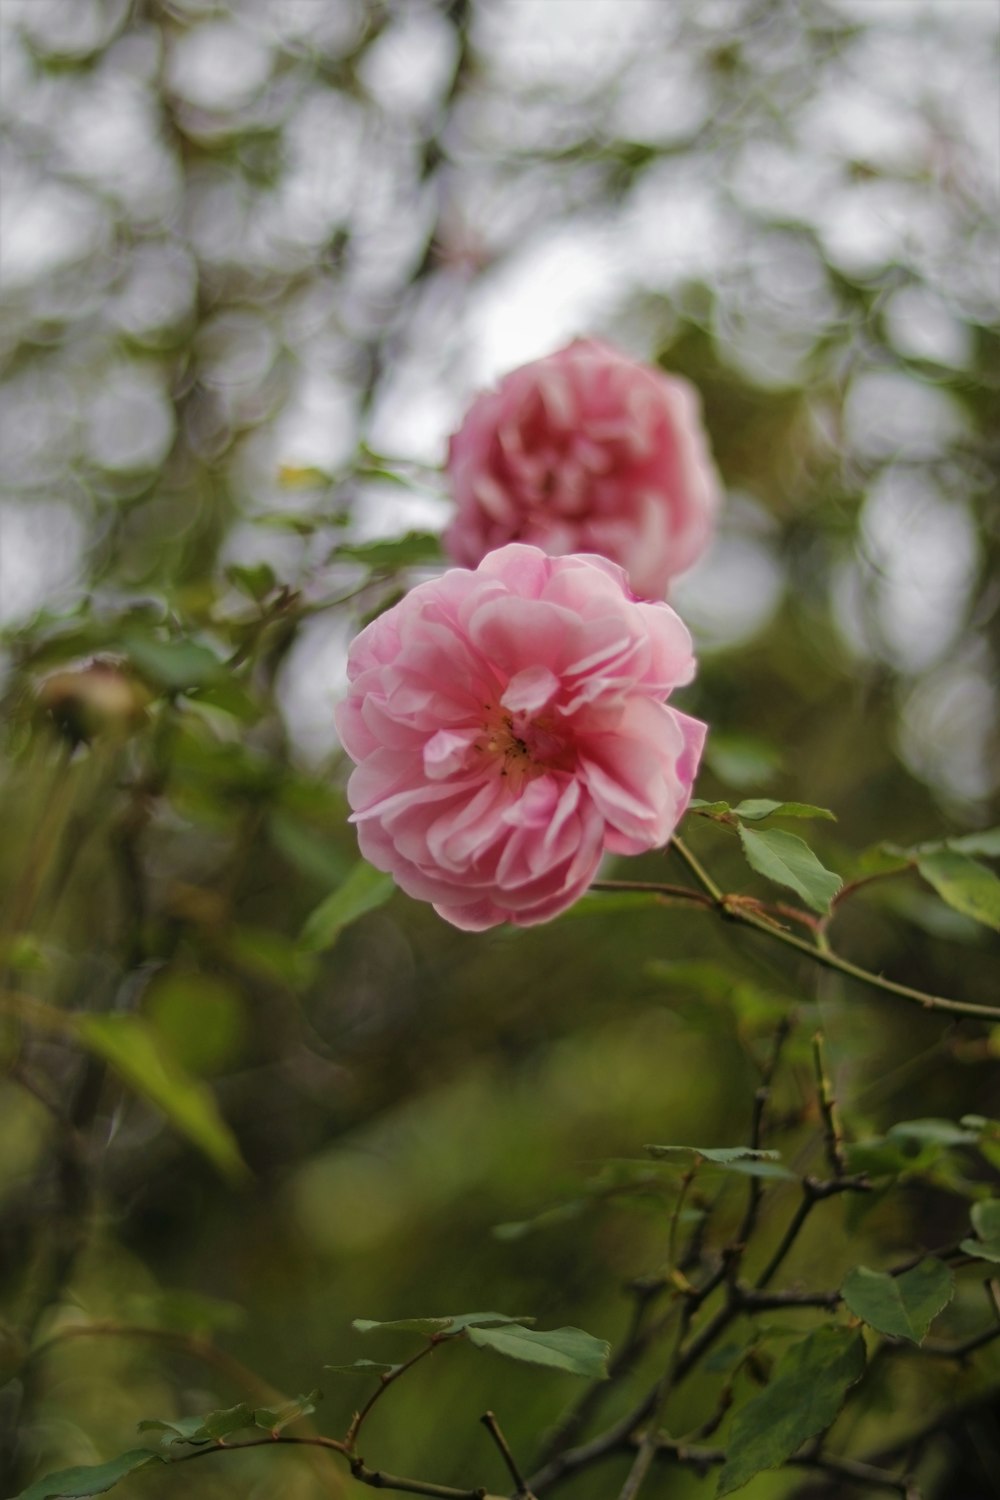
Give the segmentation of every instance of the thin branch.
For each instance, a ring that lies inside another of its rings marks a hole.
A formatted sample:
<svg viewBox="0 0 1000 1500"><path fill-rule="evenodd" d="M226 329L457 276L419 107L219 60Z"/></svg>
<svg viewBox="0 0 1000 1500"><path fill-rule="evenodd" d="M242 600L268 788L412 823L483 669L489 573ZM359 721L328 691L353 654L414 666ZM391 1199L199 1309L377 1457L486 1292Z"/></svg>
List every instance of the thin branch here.
<svg viewBox="0 0 1000 1500"><path fill-rule="evenodd" d="M762 1070L761 1081L754 1095L750 1134L750 1149L755 1151L761 1148L764 1138L764 1120L774 1078L785 1042L793 1024L791 1018L786 1015L780 1019L775 1031L770 1052ZM735 1274L739 1261L756 1225L764 1189L758 1176L750 1176L747 1207L736 1237L738 1252L733 1261L732 1269Z"/></svg>
<svg viewBox="0 0 1000 1500"><path fill-rule="evenodd" d="M688 868L697 882L715 905L724 910L727 898L694 854L676 834L671 839L670 846L679 856Z"/></svg>
<svg viewBox="0 0 1000 1500"><path fill-rule="evenodd" d="M813 1060L816 1073L818 1100L824 1128L824 1140L827 1159L833 1176L838 1179L846 1174L847 1166L843 1144L843 1137L836 1111L836 1101L832 1094L830 1081L826 1073L824 1051L824 1040L821 1032L817 1032L812 1039Z"/></svg>
<svg viewBox="0 0 1000 1500"><path fill-rule="evenodd" d="M870 1191L872 1185L862 1173L854 1176L844 1176L823 1181L807 1176L802 1181L803 1196L776 1249L754 1283L754 1290L762 1290L774 1276L793 1246L808 1217L816 1204L838 1193L852 1191L863 1192Z"/></svg>
<svg viewBox="0 0 1000 1500"><path fill-rule="evenodd" d="M319 1447L336 1452L349 1460L351 1475L359 1482L374 1488L432 1497L436 1500L499 1500L482 1487L462 1489L387 1473L383 1471L370 1469L361 1458L352 1457L342 1441L322 1436L298 1437L278 1434L237 1443L218 1441L168 1462L175 1463L193 1461L214 1453L230 1453L258 1447L291 1446Z"/></svg>
<svg viewBox="0 0 1000 1500"><path fill-rule="evenodd" d="M911 1001L926 1010L991 1021L1000 1021L1000 1007L955 1000L921 991L865 969L840 956L828 947L822 947L797 936L771 920L753 913L741 898L725 894L685 844L675 836L670 845L684 861L702 889L703 895L672 884L651 882L596 882L592 889L637 889L714 909L725 919L763 934L818 964L885 993Z"/></svg>
<svg viewBox="0 0 1000 1500"><path fill-rule="evenodd" d="M516 1495L524 1500L536 1500L528 1488L495 1415L492 1411L487 1411L480 1419L495 1443L516 1487Z"/></svg>
<svg viewBox="0 0 1000 1500"><path fill-rule="evenodd" d="M652 1303L667 1289L666 1278L657 1277L633 1281L629 1287L635 1299L630 1323L624 1338L609 1362L609 1379L594 1382L576 1401L551 1431L537 1459L539 1465L547 1465L576 1439L615 1384L630 1373L638 1360L663 1329L662 1319L651 1326L646 1322L646 1314Z"/></svg>
<svg viewBox="0 0 1000 1500"><path fill-rule="evenodd" d="M597 891L647 893L662 897L666 903L675 901L687 904L694 904L710 908L715 904L710 897L688 887L666 883L619 880L608 879L593 882L589 889Z"/></svg>
<svg viewBox="0 0 1000 1500"><path fill-rule="evenodd" d="M404 1362L379 1375L379 1384L362 1408L355 1414L344 1439L345 1451L353 1453L356 1447L357 1438L364 1423L372 1410L385 1394L389 1387L418 1363L434 1351L440 1341L437 1337L432 1336L423 1348Z"/></svg>

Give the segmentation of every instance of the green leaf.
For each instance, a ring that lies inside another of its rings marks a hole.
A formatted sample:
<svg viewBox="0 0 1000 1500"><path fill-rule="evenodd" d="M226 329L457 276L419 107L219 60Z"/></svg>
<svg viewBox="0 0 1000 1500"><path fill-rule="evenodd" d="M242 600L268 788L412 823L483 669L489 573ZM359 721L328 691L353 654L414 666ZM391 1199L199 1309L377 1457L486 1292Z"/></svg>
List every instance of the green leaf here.
<svg viewBox="0 0 1000 1500"><path fill-rule="evenodd" d="M729 813L732 809L727 801L706 801L702 799L693 798L688 801L687 811L700 813L707 816L712 816Z"/></svg>
<svg viewBox="0 0 1000 1500"><path fill-rule="evenodd" d="M920 1143L948 1147L977 1144L980 1132L944 1119L925 1118L911 1121L897 1122L888 1131L888 1138L916 1141Z"/></svg>
<svg viewBox="0 0 1000 1500"><path fill-rule="evenodd" d="M953 1276L946 1263L929 1256L911 1269L895 1277L860 1266L852 1270L844 1280L841 1290L844 1301L849 1310L879 1332L891 1336L905 1338L916 1344L921 1343L932 1321L950 1301L954 1292Z"/></svg>
<svg viewBox="0 0 1000 1500"><path fill-rule="evenodd" d="M163 1462L162 1456L148 1449L136 1449L125 1453L110 1461L94 1466L79 1466L58 1471L35 1482L17 1496L15 1500L60 1500L79 1497L87 1497L105 1493L130 1474L154 1462Z"/></svg>
<svg viewBox="0 0 1000 1500"><path fill-rule="evenodd" d="M979 1235L985 1240L996 1239L1000 1238L1000 1197L977 1202L971 1210L970 1216L974 1227Z"/></svg>
<svg viewBox="0 0 1000 1500"><path fill-rule="evenodd" d="M777 816L808 819L822 819L836 821L835 814L828 809L799 802L781 802L768 799L745 799L731 809L733 814L741 819L755 821L771 816Z"/></svg>
<svg viewBox="0 0 1000 1500"><path fill-rule="evenodd" d="M324 952L333 947L344 928L362 916L386 903L395 891L395 885L391 876L376 870L365 861L359 861L336 890L315 908L305 922L299 944L306 952L315 953Z"/></svg>
<svg viewBox="0 0 1000 1500"><path fill-rule="evenodd" d="M336 559L361 562L375 571L389 571L430 561L441 561L441 544L439 536L433 533L411 532L399 538L374 540L366 543L340 545L336 551Z"/></svg>
<svg viewBox="0 0 1000 1500"><path fill-rule="evenodd" d="M343 1364L339 1365L329 1364L324 1365L323 1369L328 1372L338 1374L367 1375L388 1373L400 1367L399 1366L365 1359L359 1359L350 1364Z"/></svg>
<svg viewBox="0 0 1000 1500"><path fill-rule="evenodd" d="M679 1152L688 1152L717 1164L729 1164L746 1159L772 1161L780 1161L780 1151L744 1147L718 1148L707 1148L685 1145L664 1145L648 1144L643 1148L656 1158Z"/></svg>
<svg viewBox="0 0 1000 1500"><path fill-rule="evenodd" d="M1000 858L1000 827L997 827L947 840L947 848L964 854Z"/></svg>
<svg viewBox="0 0 1000 1500"><path fill-rule="evenodd" d="M570 1327L552 1330L538 1331L513 1324L498 1328L468 1327L467 1338L474 1346L491 1349L510 1358L541 1365L592 1379L608 1379L607 1359L610 1351L609 1344L579 1329Z"/></svg>
<svg viewBox="0 0 1000 1500"><path fill-rule="evenodd" d="M352 1326L360 1332L368 1332L379 1329L394 1331L419 1333L429 1337L438 1334L457 1335L470 1327L490 1325L517 1324L534 1320L491 1312L482 1312L433 1318L412 1318L382 1322L364 1319L354 1319Z"/></svg>
<svg viewBox="0 0 1000 1500"><path fill-rule="evenodd" d="M315 1412L317 1403L322 1394L318 1388L305 1395L301 1395L275 1408L257 1408L253 1414L253 1424L274 1434L279 1432L292 1423Z"/></svg>
<svg viewBox="0 0 1000 1500"><path fill-rule="evenodd" d="M917 856L917 865L920 873L951 908L996 930L1000 930L1000 879L989 869L964 853L951 848Z"/></svg>
<svg viewBox="0 0 1000 1500"><path fill-rule="evenodd" d="M384 1321L364 1319L353 1319L352 1326L359 1332L366 1333L377 1330L414 1333L429 1337L442 1332L452 1324L453 1317L421 1317Z"/></svg>
<svg viewBox="0 0 1000 1500"><path fill-rule="evenodd" d="M775 882L793 890L816 912L825 913L842 884L840 876L826 869L806 843L797 836L778 829L752 830L740 825L739 835L746 858L753 869Z"/></svg>
<svg viewBox="0 0 1000 1500"><path fill-rule="evenodd" d="M258 603L262 602L275 587L276 579L274 571L268 563L262 562L255 565L232 565L226 569L226 577L237 589Z"/></svg>
<svg viewBox="0 0 1000 1500"><path fill-rule="evenodd" d="M969 1238L961 1242L961 1249L966 1253L991 1262L1000 1262L1000 1197L976 1203L972 1208L970 1217L978 1238L974 1239Z"/></svg>
<svg viewBox="0 0 1000 1500"><path fill-rule="evenodd" d="M809 1438L826 1429L836 1417L848 1391L862 1376L865 1365L865 1344L859 1331L828 1325L818 1329L788 1351L771 1383L737 1412L731 1430L726 1461L720 1473L717 1494L722 1497L742 1487L761 1471L779 1466Z"/></svg>
<svg viewBox="0 0 1000 1500"><path fill-rule="evenodd" d="M74 1027L83 1046L104 1059L135 1092L162 1111L168 1120L232 1180L245 1180L249 1174L233 1133L221 1115L210 1088L189 1076L169 1053L164 1041L142 1016L121 1014L81 1015Z"/></svg>
<svg viewBox="0 0 1000 1500"><path fill-rule="evenodd" d="M189 640L165 641L139 634L126 634L123 642L130 659L142 675L158 686L176 691L209 684L220 679L224 671L223 664L211 650L204 646Z"/></svg>
<svg viewBox="0 0 1000 1500"><path fill-rule="evenodd" d="M458 1315L452 1318L448 1330L449 1335L453 1333L458 1333L470 1328L501 1325L513 1325L534 1324L534 1318L521 1316L513 1316L491 1312Z"/></svg>
<svg viewBox="0 0 1000 1500"><path fill-rule="evenodd" d="M239 1403L231 1408L214 1410L203 1415L169 1420L149 1419L138 1422L138 1431L173 1433L169 1443L204 1443L215 1442L235 1432L254 1425L254 1412L246 1403Z"/></svg>

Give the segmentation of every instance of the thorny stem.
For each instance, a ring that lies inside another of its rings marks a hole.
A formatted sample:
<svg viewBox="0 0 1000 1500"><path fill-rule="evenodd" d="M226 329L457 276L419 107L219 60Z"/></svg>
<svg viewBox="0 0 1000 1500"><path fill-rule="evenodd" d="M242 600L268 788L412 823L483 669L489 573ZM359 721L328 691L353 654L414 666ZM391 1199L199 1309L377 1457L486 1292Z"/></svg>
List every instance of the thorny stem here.
<svg viewBox="0 0 1000 1500"><path fill-rule="evenodd" d="M674 835L670 845L686 865L698 883L716 906L725 911L727 898L695 855L678 836Z"/></svg>
<svg viewBox="0 0 1000 1500"><path fill-rule="evenodd" d="M701 887L700 891L665 883L649 882L596 882L592 888L599 890L640 890L704 907L711 907L727 920L761 933L823 966L883 992L912 1001L926 1010L1000 1022L1000 1008L936 996L892 980L854 964L829 948L800 938L783 927L751 911L739 898L725 894L681 839L674 835L670 845L685 863Z"/></svg>

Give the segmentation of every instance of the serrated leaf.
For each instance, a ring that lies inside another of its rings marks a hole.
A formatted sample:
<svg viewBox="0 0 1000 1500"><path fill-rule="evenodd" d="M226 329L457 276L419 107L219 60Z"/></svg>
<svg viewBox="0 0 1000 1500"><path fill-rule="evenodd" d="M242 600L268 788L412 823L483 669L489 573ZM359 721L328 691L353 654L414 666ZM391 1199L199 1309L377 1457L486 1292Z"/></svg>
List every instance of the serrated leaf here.
<svg viewBox="0 0 1000 1500"><path fill-rule="evenodd" d="M456 1334L470 1328L491 1326L534 1324L534 1318L521 1316L513 1316L491 1312L458 1315L452 1318L448 1330L449 1334Z"/></svg>
<svg viewBox="0 0 1000 1500"><path fill-rule="evenodd" d="M363 563L374 571L388 571L431 561L439 561L441 557L441 542L437 534L424 532L411 532L399 538L389 539L379 539L364 543L340 545L335 552L337 560L348 560Z"/></svg>
<svg viewBox="0 0 1000 1500"><path fill-rule="evenodd" d="M917 866L920 874L953 909L996 930L1000 930L1000 879L984 865L952 847L935 852L918 855Z"/></svg>
<svg viewBox="0 0 1000 1500"><path fill-rule="evenodd" d="M35 1482L17 1496L14 1500L73 1500L105 1493L130 1474L152 1463L164 1461L161 1455L148 1449L140 1449L129 1451L100 1465L78 1466L58 1471Z"/></svg>
<svg viewBox="0 0 1000 1500"><path fill-rule="evenodd" d="M363 1319L353 1319L352 1327L365 1333L379 1329L393 1331L418 1333L430 1337L436 1334L457 1335L467 1329L476 1326L514 1324L534 1321L530 1319L492 1312L474 1312L474 1313L432 1318L409 1318L385 1322Z"/></svg>
<svg viewBox="0 0 1000 1500"><path fill-rule="evenodd" d="M161 1432L173 1434L170 1443L205 1443L214 1442L235 1432L254 1425L254 1412L247 1404L241 1402L230 1408L214 1410L199 1416L166 1420L156 1419L145 1419L137 1424L139 1432Z"/></svg>
<svg viewBox="0 0 1000 1500"><path fill-rule="evenodd" d="M780 1152L774 1150L743 1147L719 1148L707 1148L689 1145L666 1145L648 1144L643 1148L656 1158L679 1152L688 1152L717 1164L730 1164L734 1162L748 1159L770 1161L780 1161Z"/></svg>
<svg viewBox="0 0 1000 1500"><path fill-rule="evenodd" d="M816 1330L784 1356L771 1383L737 1412L732 1425L726 1460L719 1477L717 1496L723 1496L743 1487L758 1473L781 1465L811 1436L824 1431L835 1419L850 1387L860 1379L865 1369L865 1342L858 1331L827 1325Z"/></svg>
<svg viewBox="0 0 1000 1500"><path fill-rule="evenodd" d="M470 1343L478 1347L491 1349L512 1359L540 1365L593 1379L608 1379L607 1361L610 1351L609 1344L579 1329L571 1327L541 1331L529 1329L517 1324L511 1324L501 1327L468 1327L466 1335Z"/></svg>
<svg viewBox="0 0 1000 1500"><path fill-rule="evenodd" d="M305 1395L301 1395L275 1408L256 1408L253 1414L253 1425L276 1434L292 1423L315 1412L317 1403L322 1394L318 1388Z"/></svg>
<svg viewBox="0 0 1000 1500"><path fill-rule="evenodd" d="M727 801L707 801L703 799L691 798L688 803L686 811L700 813L707 816L713 816L727 813L732 809Z"/></svg>
<svg viewBox="0 0 1000 1500"><path fill-rule="evenodd" d="M135 1092L159 1109L175 1127L208 1157L224 1175L233 1180L245 1180L249 1174L233 1133L222 1116L210 1088L185 1072L170 1053L164 1040L143 1016L128 1014L108 1013L80 1016L74 1027L81 1043L88 1050L104 1059Z"/></svg>
<svg viewBox="0 0 1000 1500"><path fill-rule="evenodd" d="M324 1364L323 1369L328 1372L338 1374L363 1375L383 1374L392 1372L400 1366L364 1359L359 1359L350 1364Z"/></svg>
<svg viewBox="0 0 1000 1500"><path fill-rule="evenodd" d="M442 1332L450 1326L453 1321L452 1317L418 1317L385 1321L357 1318L352 1321L352 1326L362 1334L378 1330L397 1332L413 1333L428 1337Z"/></svg>
<svg viewBox="0 0 1000 1500"><path fill-rule="evenodd" d="M780 829L752 830L740 824L738 832L744 853L751 867L759 873L781 885L793 890L816 912L825 913L842 885L841 877L823 866L805 841Z"/></svg>
<svg viewBox="0 0 1000 1500"><path fill-rule="evenodd" d="M333 947L343 929L365 914L376 909L387 902L396 888L392 876L376 870L365 861L359 861L353 867L340 886L315 908L305 922L300 939L300 948L309 953L322 953Z"/></svg>
<svg viewBox="0 0 1000 1500"><path fill-rule="evenodd" d="M962 1250L981 1259L996 1263L1000 1261L1000 1197L979 1202L972 1207L970 1217L978 1238L962 1240L961 1245Z"/></svg>
<svg viewBox="0 0 1000 1500"><path fill-rule="evenodd" d="M950 1301L954 1293L954 1281L949 1266L933 1257L927 1257L911 1269L896 1277L860 1266L851 1271L845 1279L841 1289L844 1302L850 1311L879 1332L891 1336L905 1338L916 1344L921 1343L932 1321Z"/></svg>
<svg viewBox="0 0 1000 1500"><path fill-rule="evenodd" d="M830 810L810 804L795 802L774 801L770 799L745 799L731 809L733 814L740 818L753 821L775 816L809 819L822 819L836 821L835 814Z"/></svg>

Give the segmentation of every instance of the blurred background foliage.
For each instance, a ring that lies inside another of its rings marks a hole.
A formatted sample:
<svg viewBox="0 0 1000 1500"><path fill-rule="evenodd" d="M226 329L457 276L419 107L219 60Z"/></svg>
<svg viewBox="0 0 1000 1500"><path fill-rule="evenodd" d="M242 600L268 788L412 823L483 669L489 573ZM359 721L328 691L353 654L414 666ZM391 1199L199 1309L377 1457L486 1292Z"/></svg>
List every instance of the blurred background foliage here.
<svg viewBox="0 0 1000 1500"><path fill-rule="evenodd" d="M617 1338L627 1318L622 1283L659 1264L675 1172L616 1194L605 1160L639 1156L646 1140L733 1144L745 1140L760 1051L778 1014L796 1005L802 1018L775 1096L785 1158L808 1166L817 1134L806 1038L821 1019L850 1130L871 1137L902 1118L996 1113L1000 1037L815 974L701 914L588 904L542 930L463 936L400 895L319 943L301 939L306 922L356 863L332 721L349 635L427 559L400 574L343 548L445 524L444 445L476 388L579 333L598 333L697 382L729 501L715 548L672 596L698 638L702 672L682 703L713 726L701 797L766 792L834 807L815 846L846 877L879 839L908 844L998 822L997 201L997 7L989 0L239 0L3 0L3 446L0 461L0 665L6 713L2 754L0 1108L0 1379L20 1365L18 1326L42 1341L85 1321L158 1328L160 1337L62 1337L0 1391L4 1495L37 1473L132 1447L135 1422L235 1402L247 1368L281 1390L309 1390L324 1363L380 1354L350 1330L350 1319L496 1308ZM575 1391L572 1377L519 1369L463 1346L402 1385L371 1426L380 1464L451 1484L505 1482L476 1417L493 1405L524 1459ZM996 950L988 935L909 880L875 887L837 919L839 945L855 959L932 992L995 1002ZM792 1277L832 1285L848 1266L961 1237L968 1221L960 1170L940 1164L854 1221L834 1202L796 1249ZM182 1475L188 1495L309 1497L354 1488L335 1466L285 1451L199 1464ZM891 1434L979 1376L903 1362L856 1430ZM940 1454L928 1494L996 1495L996 1427ZM761 891L724 832L702 823L691 841L725 887ZM678 1399L677 1431L697 1425L715 1397L700 1376ZM339 1432L359 1393L330 1383L317 1422ZM176 1496L178 1476L140 1474L130 1493ZM795 1493L801 1474L756 1479L753 1497ZM661 853L618 873L679 878ZM577 1481L580 1495L606 1494L612 1464ZM778 1191L763 1226L772 1243L790 1201ZM671 1472L671 1495L702 1494L699 1478ZM226 1355L191 1357L207 1331ZM523 1223L568 1200L537 1233ZM125 1038L105 1017L142 1018Z"/></svg>

